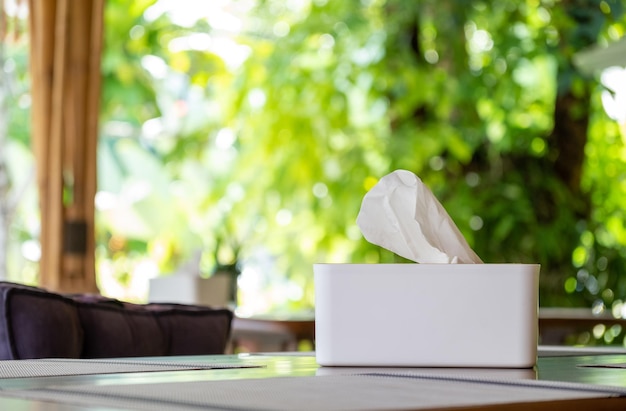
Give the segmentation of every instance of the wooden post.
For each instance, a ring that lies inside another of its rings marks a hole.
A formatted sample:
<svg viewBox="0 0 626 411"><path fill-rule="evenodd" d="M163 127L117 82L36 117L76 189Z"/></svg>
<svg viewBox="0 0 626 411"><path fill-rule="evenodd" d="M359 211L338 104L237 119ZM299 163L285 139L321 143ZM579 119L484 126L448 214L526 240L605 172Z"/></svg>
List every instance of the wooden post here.
<svg viewBox="0 0 626 411"><path fill-rule="evenodd" d="M36 160L41 218L41 238L40 285L58 292L97 292L95 273L94 203L96 191L96 156L100 86L100 62L102 39L104 0L29 0L30 11L32 99L33 145Z"/></svg>

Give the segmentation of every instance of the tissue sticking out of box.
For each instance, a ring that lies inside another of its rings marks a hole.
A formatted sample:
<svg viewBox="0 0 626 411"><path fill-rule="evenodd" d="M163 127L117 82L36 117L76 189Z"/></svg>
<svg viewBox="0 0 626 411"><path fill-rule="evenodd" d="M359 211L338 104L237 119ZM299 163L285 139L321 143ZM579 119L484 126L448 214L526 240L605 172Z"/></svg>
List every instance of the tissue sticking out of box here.
<svg viewBox="0 0 626 411"><path fill-rule="evenodd" d="M357 224L366 240L393 252L400 256L419 263L482 263L481 259L476 255L444 208L426 185L412 172L404 170L397 170L384 177L364 196L357 220Z"/></svg>

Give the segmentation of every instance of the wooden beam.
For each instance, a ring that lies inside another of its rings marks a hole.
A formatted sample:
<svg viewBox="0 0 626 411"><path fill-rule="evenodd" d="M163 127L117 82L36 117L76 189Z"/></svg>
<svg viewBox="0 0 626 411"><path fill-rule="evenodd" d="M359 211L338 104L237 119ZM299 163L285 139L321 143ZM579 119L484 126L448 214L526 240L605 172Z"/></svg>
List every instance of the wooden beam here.
<svg viewBox="0 0 626 411"><path fill-rule="evenodd" d="M94 203L96 191L96 153L98 134L98 118L100 91L100 65L102 42L104 0L30 0L32 94L33 98L33 143L36 160L41 213L41 239L40 284L48 289L65 292L97 292L95 273Z"/></svg>

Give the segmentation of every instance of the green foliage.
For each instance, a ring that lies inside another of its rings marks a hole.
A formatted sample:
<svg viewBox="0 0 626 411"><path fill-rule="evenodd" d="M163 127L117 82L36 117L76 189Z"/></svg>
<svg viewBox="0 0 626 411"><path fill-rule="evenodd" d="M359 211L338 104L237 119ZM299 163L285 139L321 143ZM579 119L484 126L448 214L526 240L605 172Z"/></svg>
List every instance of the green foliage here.
<svg viewBox="0 0 626 411"><path fill-rule="evenodd" d="M172 14L156 12L164 2L107 0L103 65L102 132L99 151L98 246L99 275L130 287L149 261L152 275L170 273L202 249L201 271L206 276L217 268L231 267L260 284L256 298L264 301L260 309L304 309L313 305L312 262L391 262L404 260L363 240L355 221L363 195L384 175L398 168L414 171L430 186L484 262L541 262L541 305L592 306L618 311L626 300L624 198L626 167L623 130L603 112L597 78L581 75L572 64L573 55L589 45L613 42L625 33L624 0L563 2L553 0L381 1L229 2L231 23L204 17L200 10L190 24L179 24ZM584 163L563 154L571 148L584 150ZM584 141L563 132L581 130Z"/></svg>
<svg viewBox="0 0 626 411"><path fill-rule="evenodd" d="M38 213L34 183L33 156L30 147L30 112L31 100L29 86L30 78L28 74L28 42L24 27L24 22L14 16L3 16L8 19L0 23L0 30L8 28L7 33L0 33L0 158L0 204L0 229L4 231L0 236L6 238L7 242L0 247L0 271L5 279L30 283L36 282L37 254L32 240L37 236L39 228L37 222Z"/></svg>
<svg viewBox="0 0 626 411"><path fill-rule="evenodd" d="M190 28L172 25L166 14L147 22L141 7L128 11L122 1L109 2L104 117L137 125L129 144L144 150L156 165L150 169L134 155L120 163L121 142L107 143L118 164L118 184L128 184L133 162L153 187L137 217L149 228L141 237L148 243L162 242L173 249L162 262L174 268L197 247L205 250L204 268L232 264L272 271L264 276L298 285L304 292L298 299L278 298L274 304L303 307L312 305L311 263L319 261L354 262L400 261L395 255L364 242L354 222L364 193L383 175L399 167L415 172L432 188L480 256L487 262L538 262L542 264L542 305L588 305L613 291L606 304L625 298L621 267L626 239L620 205L623 189L616 178L623 175L622 136L618 127L603 115L595 80L581 77L570 63L574 53L597 41L620 36L625 26L622 1L587 1L574 4L545 1L391 1L383 2L300 2L261 1L243 16L244 30L229 37L234 48L247 55L242 64L228 64L226 57L215 50L171 47L176 41L200 34L207 41L224 35L201 18ZM581 189L572 190L554 167L560 148L555 138L555 105L557 93L572 94L590 122ZM601 287L585 287L583 280L567 288L584 268L588 278L602 278ZM160 117L160 132L151 136L146 131L146 121ZM147 69L146 54L164 67L160 76ZM586 91L595 87L593 106L585 108ZM259 255L266 255L270 262L262 265Z"/></svg>

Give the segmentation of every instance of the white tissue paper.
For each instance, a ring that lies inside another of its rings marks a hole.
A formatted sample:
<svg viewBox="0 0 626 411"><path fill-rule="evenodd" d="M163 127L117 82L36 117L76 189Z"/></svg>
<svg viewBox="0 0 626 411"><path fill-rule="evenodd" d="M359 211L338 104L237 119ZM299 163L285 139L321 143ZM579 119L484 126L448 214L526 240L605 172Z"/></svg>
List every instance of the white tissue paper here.
<svg viewBox="0 0 626 411"><path fill-rule="evenodd" d="M364 196L357 220L357 224L367 241L391 251L400 256L419 263L483 263L471 248L446 211L433 194L414 173L404 170L397 170L384 177Z"/></svg>

